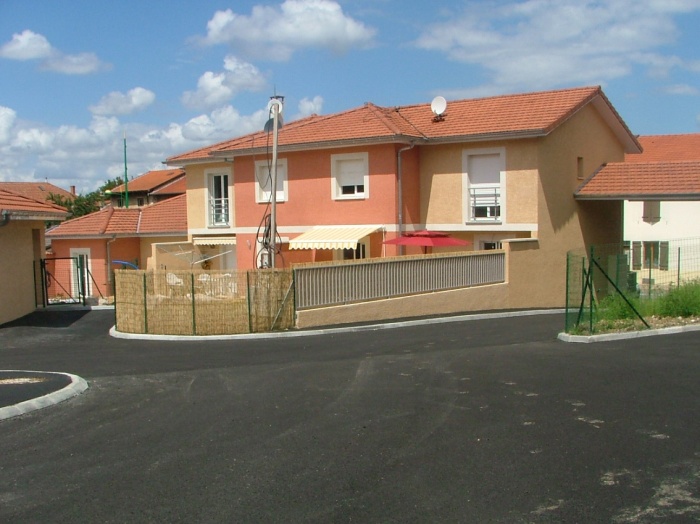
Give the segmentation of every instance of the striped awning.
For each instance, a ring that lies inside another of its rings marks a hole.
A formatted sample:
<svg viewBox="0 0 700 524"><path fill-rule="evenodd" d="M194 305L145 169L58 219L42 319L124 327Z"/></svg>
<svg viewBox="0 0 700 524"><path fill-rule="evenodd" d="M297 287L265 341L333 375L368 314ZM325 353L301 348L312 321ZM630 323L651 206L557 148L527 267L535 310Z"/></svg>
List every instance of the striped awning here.
<svg viewBox="0 0 700 524"><path fill-rule="evenodd" d="M194 237L191 242L195 245L236 245L236 237L205 237Z"/></svg>
<svg viewBox="0 0 700 524"><path fill-rule="evenodd" d="M329 226L317 227L290 240L289 245L289 249L354 249L360 240L366 236L379 230L383 226L371 225L369 226Z"/></svg>

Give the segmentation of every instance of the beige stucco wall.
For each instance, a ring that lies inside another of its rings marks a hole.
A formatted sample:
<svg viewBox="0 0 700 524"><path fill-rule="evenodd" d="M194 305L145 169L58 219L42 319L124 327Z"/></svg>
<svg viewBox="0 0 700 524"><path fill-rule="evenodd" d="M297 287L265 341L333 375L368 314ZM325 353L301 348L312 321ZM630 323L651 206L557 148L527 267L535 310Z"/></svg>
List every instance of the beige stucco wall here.
<svg viewBox="0 0 700 524"><path fill-rule="evenodd" d="M230 227L235 227L235 202L233 163L220 162L222 163L213 163L190 165L185 167L186 176L187 206L188 227L189 231L207 229L207 213L208 205L207 201L208 187L207 173L217 171L228 173L229 177L229 199L231 223Z"/></svg>
<svg viewBox="0 0 700 524"><path fill-rule="evenodd" d="M157 248L153 245L160 243L181 242L185 243L189 241L186 234L181 236L146 237L140 238L140 261L139 268L148 270L159 269L154 252L157 253Z"/></svg>
<svg viewBox="0 0 700 524"><path fill-rule="evenodd" d="M505 154L505 194L506 210L505 223L510 224L532 224L537 223L538 152L537 141L528 139L504 142L481 142L470 144L453 144L422 147L420 152L421 194L421 217L424 223L435 224L451 224L463 226L466 219L463 215L463 194L464 152L482 150L503 150Z"/></svg>
<svg viewBox="0 0 700 524"><path fill-rule="evenodd" d="M368 322L417 317L429 315L447 315L461 313L559 307L558 301L554 300L550 292L549 281L535 281L532 277L531 268L537 265L543 254L536 239L529 239L522 242L505 243L506 263L506 282L504 283L367 302L307 310L297 311L297 328L306 328L362 322Z"/></svg>
<svg viewBox="0 0 700 524"><path fill-rule="evenodd" d="M44 223L39 221L12 221L0 229L0 324L14 320L34 311L36 307L35 280L35 262L41 258L44 239Z"/></svg>

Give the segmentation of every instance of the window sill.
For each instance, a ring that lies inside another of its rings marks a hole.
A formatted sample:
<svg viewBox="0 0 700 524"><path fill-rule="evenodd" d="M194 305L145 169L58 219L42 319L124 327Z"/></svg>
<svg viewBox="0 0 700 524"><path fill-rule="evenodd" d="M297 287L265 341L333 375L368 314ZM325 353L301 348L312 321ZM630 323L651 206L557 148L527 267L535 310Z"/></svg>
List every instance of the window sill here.
<svg viewBox="0 0 700 524"><path fill-rule="evenodd" d="M465 225L470 226L496 225L504 225L503 221L499 220L471 220L473 221L469 221L465 222Z"/></svg>

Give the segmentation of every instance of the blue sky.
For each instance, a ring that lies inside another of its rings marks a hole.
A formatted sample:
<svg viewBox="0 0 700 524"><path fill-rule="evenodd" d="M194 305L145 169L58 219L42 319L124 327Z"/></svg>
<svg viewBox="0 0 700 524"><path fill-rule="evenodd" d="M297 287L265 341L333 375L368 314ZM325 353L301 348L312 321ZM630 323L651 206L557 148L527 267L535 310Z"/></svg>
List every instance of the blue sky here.
<svg viewBox="0 0 700 524"><path fill-rule="evenodd" d="M107 179L123 175L123 138L126 133L129 178L158 167L167 156L263 128L271 94L285 95L285 119L347 110L369 101L386 106L427 103L436 95L456 99L600 84L634 134L700 133L700 0L514 0L433 2L402 0L164 1L0 0L0 181L49 181L64 188L74 184L80 192L92 191Z"/></svg>

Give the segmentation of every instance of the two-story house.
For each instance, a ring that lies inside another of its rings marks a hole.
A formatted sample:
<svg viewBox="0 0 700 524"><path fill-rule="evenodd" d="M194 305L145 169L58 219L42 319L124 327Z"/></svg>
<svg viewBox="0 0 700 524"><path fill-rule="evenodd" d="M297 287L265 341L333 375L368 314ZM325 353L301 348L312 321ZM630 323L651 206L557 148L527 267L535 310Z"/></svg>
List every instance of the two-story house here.
<svg viewBox="0 0 700 524"><path fill-rule="evenodd" d="M184 169L166 169L149 171L128 181L126 184L122 184L108 191L105 195L113 207L126 207L128 197L129 207L144 207L185 193L186 186Z"/></svg>
<svg viewBox="0 0 700 524"><path fill-rule="evenodd" d="M622 241L622 207L620 202L574 200L574 190L604 163L623 161L626 153L641 152L641 146L598 86L455 101L435 113L429 104L382 108L372 104L325 116L314 115L282 126L277 137L276 244L279 250L276 266L287 266L293 263L397 255L400 247L382 243L405 232L425 229L444 232L471 243L473 249L509 248L534 251L527 267L516 268L541 284L541 297L533 296L532 304L551 305L562 304L564 253L590 244ZM273 140L268 129L171 157L166 163L186 169L189 239L193 244L217 247L229 255L217 258L218 267L246 269L262 265L259 253L266 236L270 211Z"/></svg>

